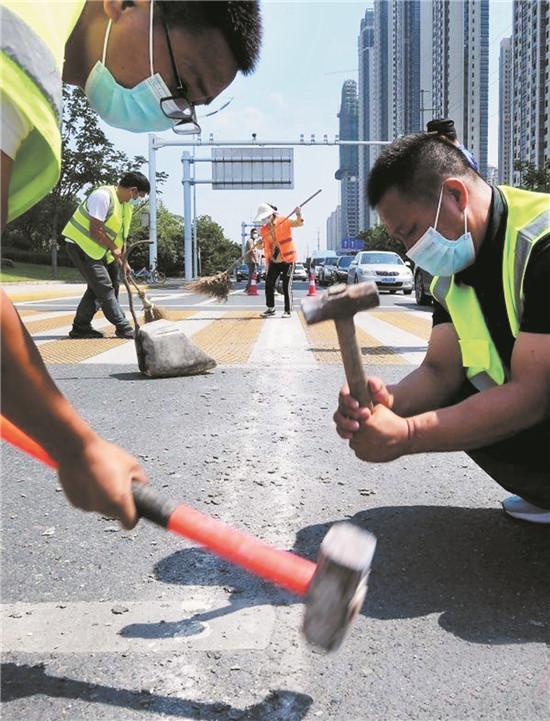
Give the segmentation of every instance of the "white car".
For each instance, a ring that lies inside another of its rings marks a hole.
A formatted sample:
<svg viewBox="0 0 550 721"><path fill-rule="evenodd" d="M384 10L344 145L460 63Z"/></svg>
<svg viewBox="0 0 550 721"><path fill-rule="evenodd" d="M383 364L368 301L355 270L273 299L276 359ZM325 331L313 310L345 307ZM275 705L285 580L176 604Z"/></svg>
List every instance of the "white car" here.
<svg viewBox="0 0 550 721"><path fill-rule="evenodd" d="M366 281L375 281L379 290L386 290L393 293L401 289L405 295L411 294L414 286L412 272L397 253L389 251L361 251L355 257L348 270L348 284L358 283Z"/></svg>
<svg viewBox="0 0 550 721"><path fill-rule="evenodd" d="M294 268L293 275L293 279L295 280L308 281L308 276L307 271L302 263L297 263Z"/></svg>

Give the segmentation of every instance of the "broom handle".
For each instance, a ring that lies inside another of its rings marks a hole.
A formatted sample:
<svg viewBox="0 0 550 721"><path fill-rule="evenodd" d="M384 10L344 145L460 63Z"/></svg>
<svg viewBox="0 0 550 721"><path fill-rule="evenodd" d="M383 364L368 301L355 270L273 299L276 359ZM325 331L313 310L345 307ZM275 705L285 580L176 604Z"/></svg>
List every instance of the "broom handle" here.
<svg viewBox="0 0 550 721"><path fill-rule="evenodd" d="M299 205L295 207L301 208L309 202L315 197L322 192L322 189L319 189ZM296 209L297 208L293 208L295 209L288 215L283 220L287 220L295 213Z"/></svg>
<svg viewBox="0 0 550 721"><path fill-rule="evenodd" d="M198 511L184 503L175 506L158 495L153 489L138 483L132 483L132 490L134 499L139 515L162 527L196 542L232 563L241 566L249 571L298 595L305 595L316 569L316 564L293 553L277 549L252 536ZM0 435L4 439L38 460L54 468L58 465L41 446L4 417L0 415Z"/></svg>
<svg viewBox="0 0 550 721"><path fill-rule="evenodd" d="M130 311L133 319L136 334L140 327L135 310L133 302L133 298L128 282L128 274L126 268L126 261L128 253L126 248L123 254L122 276L125 287L127 292L129 304ZM133 278L131 279L134 284Z"/></svg>

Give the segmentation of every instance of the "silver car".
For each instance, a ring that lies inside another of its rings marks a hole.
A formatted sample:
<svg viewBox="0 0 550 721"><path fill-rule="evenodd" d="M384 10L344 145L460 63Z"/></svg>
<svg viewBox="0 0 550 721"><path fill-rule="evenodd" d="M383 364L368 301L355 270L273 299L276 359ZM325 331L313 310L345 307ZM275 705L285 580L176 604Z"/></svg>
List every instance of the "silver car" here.
<svg viewBox="0 0 550 721"><path fill-rule="evenodd" d="M411 271L398 254L390 251L360 251L350 265L348 272L348 284L358 283L366 281L374 281L379 290L386 290L392 293L402 290L405 295L411 294L413 289L413 275Z"/></svg>

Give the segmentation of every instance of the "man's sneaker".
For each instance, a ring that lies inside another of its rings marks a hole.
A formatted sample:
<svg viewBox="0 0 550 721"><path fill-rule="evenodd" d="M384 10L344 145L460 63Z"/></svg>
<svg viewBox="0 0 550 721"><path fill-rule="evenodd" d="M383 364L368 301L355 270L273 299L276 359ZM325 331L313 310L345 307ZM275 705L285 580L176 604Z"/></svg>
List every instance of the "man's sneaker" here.
<svg viewBox="0 0 550 721"><path fill-rule="evenodd" d="M90 326L91 327L85 328L75 328L74 325L68 335L72 339L94 339L103 338L104 334Z"/></svg>
<svg viewBox="0 0 550 721"><path fill-rule="evenodd" d="M268 307L261 315L261 317L266 318L274 316L276 311L275 312L275 307L271 308Z"/></svg>
<svg viewBox="0 0 550 721"><path fill-rule="evenodd" d="M514 495L505 499L502 503L503 510L510 516L517 519L529 522L543 524L550 524L550 509L544 509L536 506L528 502L519 496Z"/></svg>
<svg viewBox="0 0 550 721"><path fill-rule="evenodd" d="M289 318L291 317L291 313L288 311L284 311L282 315L282 318Z"/></svg>
<svg viewBox="0 0 550 721"><path fill-rule="evenodd" d="M130 327L126 327L128 328L120 328L122 329L117 328L115 331L115 334L117 338L126 339L134 339L134 330Z"/></svg>

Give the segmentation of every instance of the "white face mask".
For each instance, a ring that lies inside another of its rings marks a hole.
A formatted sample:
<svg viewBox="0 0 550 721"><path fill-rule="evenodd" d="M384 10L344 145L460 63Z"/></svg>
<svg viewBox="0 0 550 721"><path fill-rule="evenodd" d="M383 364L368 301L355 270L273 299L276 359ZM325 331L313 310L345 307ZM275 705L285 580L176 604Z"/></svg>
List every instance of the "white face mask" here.
<svg viewBox="0 0 550 721"><path fill-rule="evenodd" d="M96 63L86 81L85 92L91 105L106 123L112 126L135 132L161 131L173 127L174 121L166 116L161 109L160 103L161 99L170 96L171 92L160 74L153 71L153 0L150 2L149 39L150 76L132 88L125 88L118 83L105 65L107 47L112 21L108 22L104 42L102 60ZM166 101L167 109L178 110L176 103Z"/></svg>
<svg viewBox="0 0 550 721"><path fill-rule="evenodd" d="M475 260L475 249L471 233L467 231L467 208L464 209L464 233L455 240L448 239L436 230L440 212L444 186L442 186L438 203L434 226L429 227L416 243L405 253L417 265L433 275L447 277L459 272L472 265Z"/></svg>

